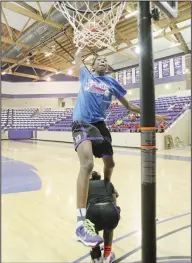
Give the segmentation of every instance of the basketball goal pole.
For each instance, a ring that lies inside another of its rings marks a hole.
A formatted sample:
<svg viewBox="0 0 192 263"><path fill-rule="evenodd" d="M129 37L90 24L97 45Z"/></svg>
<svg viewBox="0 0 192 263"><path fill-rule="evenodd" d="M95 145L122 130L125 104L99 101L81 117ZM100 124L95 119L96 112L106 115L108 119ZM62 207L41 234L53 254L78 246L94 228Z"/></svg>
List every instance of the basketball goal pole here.
<svg viewBox="0 0 192 263"><path fill-rule="evenodd" d="M155 99L154 81L153 60L152 33L151 1L139 1L138 5L139 15L138 21L139 33L140 59L139 63L140 73L140 86L141 120L141 207L141 218L142 240L142 263L156 263L156 144Z"/></svg>

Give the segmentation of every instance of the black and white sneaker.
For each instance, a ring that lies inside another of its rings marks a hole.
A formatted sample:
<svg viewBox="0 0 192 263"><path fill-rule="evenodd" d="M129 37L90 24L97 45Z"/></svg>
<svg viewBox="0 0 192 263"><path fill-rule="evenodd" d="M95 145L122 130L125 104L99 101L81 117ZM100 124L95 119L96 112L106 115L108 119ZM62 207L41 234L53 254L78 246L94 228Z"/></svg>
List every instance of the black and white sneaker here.
<svg viewBox="0 0 192 263"><path fill-rule="evenodd" d="M92 251L90 251L91 258L93 263L102 263L102 257L101 250L100 246L98 246L94 248L93 247Z"/></svg>

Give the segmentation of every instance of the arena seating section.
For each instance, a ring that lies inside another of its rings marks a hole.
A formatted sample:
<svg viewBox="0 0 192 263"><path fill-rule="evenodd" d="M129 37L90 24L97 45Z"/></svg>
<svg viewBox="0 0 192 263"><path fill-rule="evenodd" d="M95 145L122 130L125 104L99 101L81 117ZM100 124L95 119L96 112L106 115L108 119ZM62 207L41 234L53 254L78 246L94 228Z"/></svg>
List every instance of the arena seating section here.
<svg viewBox="0 0 192 263"><path fill-rule="evenodd" d="M5 131L11 129L11 130L16 129L48 130L49 131L71 131L72 117L72 108L59 109L55 110L56 109L47 108L42 112L37 108L14 108L16 109L10 108L8 109L2 109L1 114L1 128ZM155 102L156 106L156 114L164 115L168 115L168 119L166 124L163 128L160 123L156 122L157 132L162 132L172 124L186 109L186 103L191 103L191 97L189 96L182 97L172 96L159 97ZM139 117L130 116L129 112L127 110L124 106L114 104L110 106L107 112L106 122L108 127L111 131L118 132L138 132L140 131L139 127L140 119ZM134 100L130 102L136 105L140 104L140 100ZM121 119L121 125L114 125L118 119ZM176 106L170 110L170 105L174 105Z"/></svg>

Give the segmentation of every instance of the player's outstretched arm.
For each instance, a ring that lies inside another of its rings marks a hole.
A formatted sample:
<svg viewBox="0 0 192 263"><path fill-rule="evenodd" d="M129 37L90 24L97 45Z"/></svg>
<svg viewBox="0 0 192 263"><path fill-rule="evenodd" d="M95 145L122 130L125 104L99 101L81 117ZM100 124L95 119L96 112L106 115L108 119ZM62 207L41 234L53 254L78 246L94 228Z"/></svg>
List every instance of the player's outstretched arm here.
<svg viewBox="0 0 192 263"><path fill-rule="evenodd" d="M139 107L132 104L128 102L128 101L125 97L121 97L120 99L119 97L119 100L128 110L136 113L140 113L140 108Z"/></svg>
<svg viewBox="0 0 192 263"><path fill-rule="evenodd" d="M128 110L136 113L140 113L140 109L139 107L132 104L128 102L128 101L125 97L121 97L120 99L119 97L119 100ZM158 121L162 121L166 120L166 116L158 115L156 117L157 122Z"/></svg>
<svg viewBox="0 0 192 263"><path fill-rule="evenodd" d="M76 69L79 73L82 66L83 66L82 57L82 50L80 47L75 54L75 63Z"/></svg>

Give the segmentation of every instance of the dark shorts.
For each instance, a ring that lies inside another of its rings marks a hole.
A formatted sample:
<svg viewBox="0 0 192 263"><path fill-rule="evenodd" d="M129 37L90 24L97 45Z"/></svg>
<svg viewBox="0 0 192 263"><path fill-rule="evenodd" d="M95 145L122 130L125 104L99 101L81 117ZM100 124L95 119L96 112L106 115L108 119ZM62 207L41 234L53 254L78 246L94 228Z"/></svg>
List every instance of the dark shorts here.
<svg viewBox="0 0 192 263"><path fill-rule="evenodd" d="M106 126L104 121L97 122L92 124L78 121L74 122L73 121L72 129L72 133L75 147L75 151L77 148L82 141L89 140L92 142L92 147L94 156L98 158L104 157L111 156L113 155L112 140L111 135L109 131Z"/></svg>
<svg viewBox="0 0 192 263"><path fill-rule="evenodd" d="M95 226L95 228L97 232L103 230L112 230L116 228L119 222L120 218L120 214L118 209L114 203L107 203L102 204L88 205L87 211L86 218L90 220Z"/></svg>

